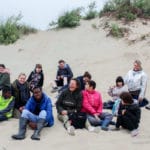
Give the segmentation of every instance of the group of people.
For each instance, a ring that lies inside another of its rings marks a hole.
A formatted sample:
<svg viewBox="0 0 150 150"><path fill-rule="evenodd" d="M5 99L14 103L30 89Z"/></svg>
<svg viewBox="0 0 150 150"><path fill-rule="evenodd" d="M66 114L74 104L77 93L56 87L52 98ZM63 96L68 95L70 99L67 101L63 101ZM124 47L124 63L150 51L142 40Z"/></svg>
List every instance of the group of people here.
<svg viewBox="0 0 150 150"><path fill-rule="evenodd" d="M58 92L57 101L56 100L57 117L62 123L67 132L71 135L75 135L75 129L79 129L85 128L91 132L99 132L100 126L102 130L106 131L111 130L119 130L120 127L130 130L132 136L136 136L138 133L138 129L140 121L141 116L141 112L140 107L146 106L147 109L150 109L149 103L145 96L146 89L147 85L147 74L143 71L141 62L138 60L134 61L133 69L130 70L125 77L118 76L116 80L116 85L109 88L108 93L111 97L111 100L104 102L103 101L101 93L96 90L96 82L92 80L92 75L88 72L86 72L81 76L73 78L73 74L71 68L63 59L58 62L58 68L57 72L56 79L52 84L52 92ZM52 127L54 124L54 120L52 102L50 98L43 92L42 88L44 81L44 76L41 64L36 64L34 71L32 71L28 78L25 73L20 73L17 79L11 84L10 81L10 75L9 71L4 64L0 64L0 90L2 90L2 96L0 96L0 121L6 120L12 117L19 118L19 129L18 134L12 135L12 139L21 140L25 138L27 126L29 125L35 131L31 137L32 140L40 140L40 133L43 128L47 126ZM111 109L112 113L104 111L104 109ZM109 125L113 125L115 127L110 129ZM112 118L117 117L115 122Z"/></svg>

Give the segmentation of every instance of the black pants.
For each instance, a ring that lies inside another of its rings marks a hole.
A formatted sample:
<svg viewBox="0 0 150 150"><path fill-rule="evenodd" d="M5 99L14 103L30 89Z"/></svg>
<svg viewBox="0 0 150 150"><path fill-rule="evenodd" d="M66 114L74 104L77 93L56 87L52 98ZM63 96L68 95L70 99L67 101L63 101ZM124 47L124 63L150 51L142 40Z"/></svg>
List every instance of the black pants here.
<svg viewBox="0 0 150 150"><path fill-rule="evenodd" d="M138 128L138 124L135 124L129 117L125 116L121 115L123 116L118 116L116 124L116 128L119 128L121 126L126 129L130 130L131 131Z"/></svg>

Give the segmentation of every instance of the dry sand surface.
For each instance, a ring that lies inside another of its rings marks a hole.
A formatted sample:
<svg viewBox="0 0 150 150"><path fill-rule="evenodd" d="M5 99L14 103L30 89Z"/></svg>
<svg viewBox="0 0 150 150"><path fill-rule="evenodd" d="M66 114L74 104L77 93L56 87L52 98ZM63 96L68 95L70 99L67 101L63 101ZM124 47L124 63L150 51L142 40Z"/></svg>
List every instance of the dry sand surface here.
<svg viewBox="0 0 150 150"><path fill-rule="evenodd" d="M116 76L120 75L124 76L128 70L132 68L133 61L136 59L141 59L145 71L150 77L150 36L143 40L129 44L128 40L138 39L143 34L150 32L150 22L147 20L148 25L143 25L142 21L136 21L135 23L127 26L133 30L128 37L121 39L117 39L110 37L106 37L107 31L100 25L106 21L97 19L90 21L82 21L81 26L74 29L69 29L46 31L40 31L36 34L30 35L28 37L24 37L14 44L9 46L0 46L0 62L5 64L11 71L11 80L15 80L20 72L24 72L28 75L34 67L36 63L42 63L45 75L45 80L44 89L48 95L52 98L53 104L56 100L55 95L50 93L50 82L55 78L57 63L58 60L62 58L68 62L72 68L75 76L82 75L84 71L88 71L92 73L94 79L97 83L97 90L101 91L104 101L108 100L107 90L109 86L114 84ZM29 129L27 132L27 138L22 141L15 141L11 139L11 135L17 132L18 128L18 120L14 119L0 123L0 150L34 150L32 149L41 150L55 149L58 150L65 150L69 149L76 150L76 149L83 150L87 149L100 150L117 149L126 150L145 150L149 149L150 143L150 112L144 108L142 110L142 117L140 127L140 134L133 139L128 132L124 130L117 132L107 131L109 132L100 131L100 134L90 133L85 130L76 130L76 136L70 137L63 128L61 123L57 121L55 108L54 107L55 125L51 128L45 128L42 132L40 142L32 141L30 137L33 131ZM149 81L146 95L149 100L150 98L149 91L150 87L150 83ZM94 29L91 24L95 25L99 28Z"/></svg>

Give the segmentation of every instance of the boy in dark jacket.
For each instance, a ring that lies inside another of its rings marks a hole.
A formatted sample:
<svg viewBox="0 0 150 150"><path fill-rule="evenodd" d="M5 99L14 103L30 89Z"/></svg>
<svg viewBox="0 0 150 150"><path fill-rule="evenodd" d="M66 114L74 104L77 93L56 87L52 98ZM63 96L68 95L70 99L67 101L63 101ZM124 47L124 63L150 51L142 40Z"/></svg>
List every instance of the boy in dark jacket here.
<svg viewBox="0 0 150 150"><path fill-rule="evenodd" d="M120 96L120 97L122 101L122 102L119 109L116 125L116 129L119 130L119 127L122 126L124 128L129 130L130 132L131 130L131 135L134 136L138 135L138 129L140 121L141 113L141 111L138 105L134 103L133 99L130 93L128 92L123 92Z"/></svg>
<svg viewBox="0 0 150 150"><path fill-rule="evenodd" d="M28 81L30 86L31 92L33 88L39 86L37 87L42 87L44 82L44 73L43 75L42 65L41 64L36 64L35 69L35 70L31 72L27 80L27 83Z"/></svg>
<svg viewBox="0 0 150 150"><path fill-rule="evenodd" d="M73 76L72 70L71 69L69 65L64 62L66 61L63 60L61 60L58 62L59 64L57 72L56 79L52 86L53 86L53 88L52 92L54 92L58 90L58 87L62 87L63 86L68 85L68 84Z"/></svg>
<svg viewBox="0 0 150 150"><path fill-rule="evenodd" d="M17 140L21 140L25 138L26 129L28 121L30 121L37 124L37 127L34 132L32 136L31 137L32 140L40 140L40 133L43 128L43 127L48 126L50 127L53 126L54 122L53 114L52 110L52 106L50 98L45 94L42 91L41 87L35 87L33 90L33 95L28 101L25 107L25 108L22 113L19 123L19 133L15 135L12 136L12 138Z"/></svg>

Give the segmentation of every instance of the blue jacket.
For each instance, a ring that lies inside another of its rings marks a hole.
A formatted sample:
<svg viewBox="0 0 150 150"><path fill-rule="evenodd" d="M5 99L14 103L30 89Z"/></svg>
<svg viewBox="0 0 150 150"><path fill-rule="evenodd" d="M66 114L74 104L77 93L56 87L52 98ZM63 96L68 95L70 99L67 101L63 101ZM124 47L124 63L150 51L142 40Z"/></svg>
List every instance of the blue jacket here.
<svg viewBox="0 0 150 150"><path fill-rule="evenodd" d="M52 105L51 100L47 95L43 93L43 94L42 98L43 97L40 104L40 109L41 111L44 110L48 113L47 114L46 121L48 122L48 126L53 126L54 122L53 112L52 109ZM28 101L25 107L25 109L29 110L32 114L33 112L34 114L35 110L37 103L33 96L28 100Z"/></svg>

